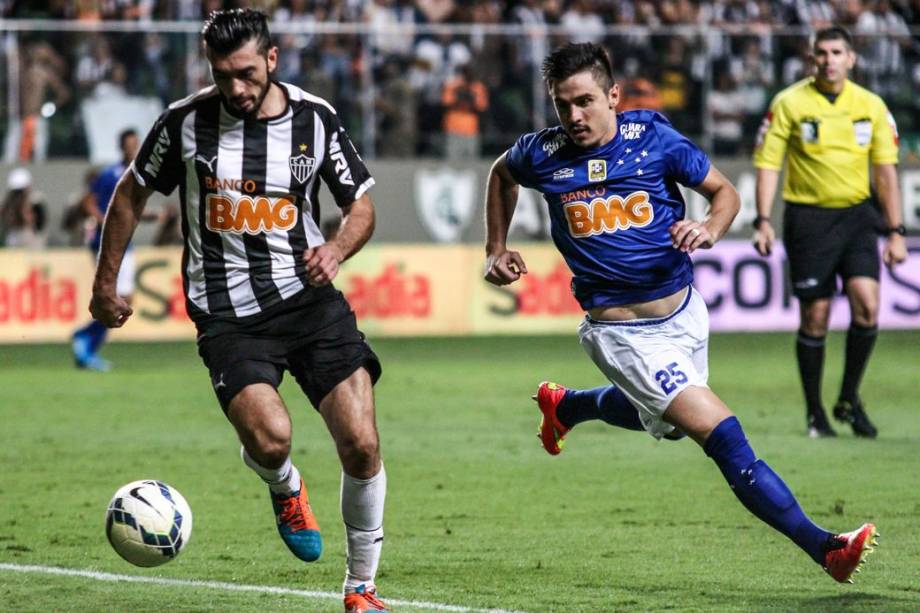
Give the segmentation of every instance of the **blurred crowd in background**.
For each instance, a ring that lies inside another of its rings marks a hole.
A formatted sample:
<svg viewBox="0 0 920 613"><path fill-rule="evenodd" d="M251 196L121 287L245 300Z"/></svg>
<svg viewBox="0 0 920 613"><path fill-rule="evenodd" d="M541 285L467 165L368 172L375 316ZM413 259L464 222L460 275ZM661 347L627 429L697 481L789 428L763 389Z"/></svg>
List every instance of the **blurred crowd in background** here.
<svg viewBox="0 0 920 613"><path fill-rule="evenodd" d="M6 162L58 156L79 157L89 153L79 103L93 98L143 96L158 100L159 108L210 82L194 31L157 33L155 23L170 21L200 22L213 9L254 6L272 15L281 56L276 77L330 100L368 157L492 157L506 148L517 134L554 123L539 78L539 62L550 48L567 40L601 42L611 51L622 92L622 108L646 107L662 110L680 129L697 138L717 156L749 152L759 119L773 93L808 73L808 33L832 23L844 24L855 35L860 61L853 77L884 97L906 136L918 131L920 76L920 0L698 0L264 0L260 1L184 0L0 0L0 10L6 18L99 22L107 20L147 22L151 28L125 32L15 31L18 66L10 67L9 43L0 64L4 88L19 77L19 121L10 121L9 99L1 100ZM354 30L329 33L314 30L328 24L350 24Z"/></svg>
<svg viewBox="0 0 920 613"><path fill-rule="evenodd" d="M275 34L281 53L276 77L330 100L370 157L490 157L503 151L518 133L553 124L552 107L543 103L538 64L548 49L567 40L601 42L611 51L622 92L622 109L644 107L662 110L679 128L703 141L718 156L749 152L759 119L773 93L808 73L808 33L835 22L849 28L856 38L859 63L853 77L884 97L906 135L917 131L920 81L920 0L702 0L297 0L228 1L214 0L62 0L34 1L0 0L1 13L8 18L98 21L201 21L212 9L255 6L271 15L277 30L300 30ZM6 126L6 161L87 155L76 105L87 98L127 94L155 98L163 105L209 83L195 34L148 31L112 32L35 31L17 33L19 67L3 70L4 86L18 71L20 125ZM319 34L313 27L330 23L355 25L358 30ZM43 131L29 124L51 119ZM506 30L474 27L506 25ZM466 27L437 29L441 25Z"/></svg>
<svg viewBox="0 0 920 613"><path fill-rule="evenodd" d="M651 108L659 111L716 156L748 156L768 100L780 89L809 73L809 34L836 22L852 31L860 60L851 76L883 97L899 124L905 159L917 156L920 127L920 0L261 0L0 0L0 13L5 19L30 20L41 27L6 28L0 53L0 121L5 164L37 163L50 158L108 160L116 152L99 150L114 141L105 129L112 118L133 114L150 123L166 105L210 83L197 32L201 21L214 9L257 7L269 14L280 55L276 78L299 86L332 102L364 155L370 159L427 158L468 159L493 158L507 148L519 134L556 123L539 76L540 61L550 49L567 41L602 43L610 51L621 90L621 109ZM30 209L19 207L18 217L28 216Z"/></svg>

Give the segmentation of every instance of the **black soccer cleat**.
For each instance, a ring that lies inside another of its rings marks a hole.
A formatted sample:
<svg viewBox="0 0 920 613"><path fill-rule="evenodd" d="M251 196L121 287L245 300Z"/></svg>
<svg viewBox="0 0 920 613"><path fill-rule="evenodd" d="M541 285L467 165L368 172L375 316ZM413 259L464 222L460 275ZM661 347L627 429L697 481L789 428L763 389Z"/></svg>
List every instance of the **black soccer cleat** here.
<svg viewBox="0 0 920 613"><path fill-rule="evenodd" d="M878 434L878 430L869 419L862 404L861 400L857 398L854 402L843 400L838 401L833 410L834 418L841 422L850 424L855 435L859 437L872 438L876 438Z"/></svg>
<svg viewBox="0 0 920 613"><path fill-rule="evenodd" d="M806 416L807 420L807 433L810 438L817 438L836 437L837 433L831 426L823 409L816 412L809 411Z"/></svg>

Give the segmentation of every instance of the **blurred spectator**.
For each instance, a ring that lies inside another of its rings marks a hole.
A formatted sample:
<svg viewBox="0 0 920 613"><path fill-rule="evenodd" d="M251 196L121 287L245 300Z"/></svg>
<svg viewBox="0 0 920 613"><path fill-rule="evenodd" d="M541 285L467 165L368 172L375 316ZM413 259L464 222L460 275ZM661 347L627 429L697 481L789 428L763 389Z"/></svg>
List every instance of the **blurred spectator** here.
<svg viewBox="0 0 920 613"><path fill-rule="evenodd" d="M745 134L751 135L755 134L763 113L763 109L767 106L769 93L774 81L772 72L773 64L761 51L761 38L751 37L745 41L741 56L731 60L731 73L738 85L738 90L741 95L743 112L745 116L743 130Z"/></svg>
<svg viewBox="0 0 920 613"><path fill-rule="evenodd" d="M11 124L7 131L4 150L4 159L7 164L30 161L42 161L46 160L49 137L48 119L61 106L69 100L71 92L65 81L67 71L66 62L45 42L35 42L25 45L21 52L20 59L19 120ZM48 93L54 94L54 102L46 101Z"/></svg>
<svg viewBox="0 0 920 613"><path fill-rule="evenodd" d="M156 246L184 245L181 229L181 218L178 207L175 202L169 202L163 208L158 220L158 225L154 236L153 243Z"/></svg>
<svg viewBox="0 0 920 613"><path fill-rule="evenodd" d="M871 0L868 4L869 8L861 13L856 23L857 43L868 79L867 86L884 98L890 97L900 89L905 68L902 50L910 43L910 31L903 17L893 11L889 0Z"/></svg>
<svg viewBox="0 0 920 613"><path fill-rule="evenodd" d="M438 23L446 21L455 10L455 4L453 0L416 0L416 5L424 17L424 20L430 23Z"/></svg>
<svg viewBox="0 0 920 613"><path fill-rule="evenodd" d="M352 72L351 49L348 38L333 34L323 34L320 39L320 48L318 58L320 68L330 79L333 85L333 96L328 100L337 110L342 122L346 127L350 126L358 96L354 88L359 80Z"/></svg>
<svg viewBox="0 0 920 613"><path fill-rule="evenodd" d="M643 109L647 109L659 111L662 109L662 102L660 94L655 84L647 78L641 76L637 76L626 80L621 84L620 93L620 98L617 108L617 112L623 112L628 110Z"/></svg>
<svg viewBox="0 0 920 613"><path fill-rule="evenodd" d="M305 33L275 35L279 48L279 54L277 70L277 77L282 81L296 83L300 75L299 73L302 67L302 54L313 47L316 42L316 35ZM286 4L278 8L274 16L275 20L287 24L296 24L308 29L316 24L316 18L310 10L307 0L289 0Z"/></svg>
<svg viewBox="0 0 920 613"><path fill-rule="evenodd" d="M379 157L390 157L405 158L414 156L416 152L417 130L416 97L399 59L392 57L385 62L381 72L381 84L376 100L376 108L379 127L377 134L376 152Z"/></svg>
<svg viewBox="0 0 920 613"><path fill-rule="evenodd" d="M112 56L110 41L103 35L98 34L93 36L83 48L77 63L76 78L79 91L84 95L92 95L99 84L107 81L111 82L115 76L118 64ZM120 77L124 80L125 75L121 73Z"/></svg>
<svg viewBox="0 0 920 613"><path fill-rule="evenodd" d="M576 43L598 42L603 38L605 25L602 18L593 10L589 0L573 0L561 17L560 24L566 29L569 40Z"/></svg>
<svg viewBox="0 0 920 613"><path fill-rule="evenodd" d="M412 6L402 5L396 0L370 0L364 4L363 21L371 27L370 45L373 59L374 67L381 66L386 56L396 54L405 56L411 52L414 34L411 28L416 22L415 10ZM409 31L397 30L400 26L410 27Z"/></svg>
<svg viewBox="0 0 920 613"><path fill-rule="evenodd" d="M799 23L803 25L808 26L813 30L817 30L829 27L833 24L836 18L836 13L834 5L829 0L796 0L796 15Z"/></svg>
<svg viewBox="0 0 920 613"><path fill-rule="evenodd" d="M743 104L743 95L737 88L733 78L725 66L714 68L715 88L709 94L707 103L713 140L713 155L718 156L731 156L738 154L743 134L743 121L745 116Z"/></svg>
<svg viewBox="0 0 920 613"><path fill-rule="evenodd" d="M471 64L465 64L458 69L458 74L446 83L442 95L442 102L444 109L444 131L446 139L445 148L447 158L451 160L462 159L477 159L481 153L480 116L489 108L488 91L482 82L475 78Z"/></svg>
<svg viewBox="0 0 920 613"><path fill-rule="evenodd" d="M32 189L32 174L25 168L18 167L12 170L7 178L7 192L0 207L0 241L4 247L18 248L41 249L48 243L45 228L47 216L43 197Z"/></svg>
<svg viewBox="0 0 920 613"><path fill-rule="evenodd" d="M518 44L520 61L529 67L540 63L548 52L547 35L544 29L546 25L546 16L543 9L542 4L539 0L522 0L511 10L511 22L529 28L524 40Z"/></svg>
<svg viewBox="0 0 920 613"><path fill-rule="evenodd" d="M781 73L783 85L789 85L810 75L813 71L813 62L811 54L809 41L805 38L799 38L797 41L795 54L785 59L782 65Z"/></svg>
<svg viewBox="0 0 920 613"><path fill-rule="evenodd" d="M315 53L310 51L304 51L300 58L300 69L297 74L302 76L300 79L293 79L295 84L300 83L304 90L325 100L331 103L334 99L336 94L336 87L333 78L324 70L320 66L317 60Z"/></svg>
<svg viewBox="0 0 920 613"><path fill-rule="evenodd" d="M420 39L416 46L414 60L409 72L410 85L416 93L417 102L418 131L420 136L419 153L426 155L435 155L441 148L435 135L440 136L443 124L441 95L446 81L455 73L457 66L469 63L473 57L469 49L462 41L454 40L449 31L433 37L427 37Z"/></svg>
<svg viewBox="0 0 920 613"><path fill-rule="evenodd" d="M71 196L71 202L65 209L61 225L66 237L66 245L72 247L86 246L95 230L98 222L96 218L92 215L90 205L94 206L94 201L89 201L92 197L90 190L98 175L98 171L94 168L86 172L84 176L83 189L76 197Z"/></svg>
<svg viewBox="0 0 920 613"><path fill-rule="evenodd" d="M691 78L687 45L684 39L677 36L673 36L666 39L667 49L662 59L658 80L658 85L662 109L679 130L695 132L695 130L688 130L688 119L684 112L688 109L691 92Z"/></svg>

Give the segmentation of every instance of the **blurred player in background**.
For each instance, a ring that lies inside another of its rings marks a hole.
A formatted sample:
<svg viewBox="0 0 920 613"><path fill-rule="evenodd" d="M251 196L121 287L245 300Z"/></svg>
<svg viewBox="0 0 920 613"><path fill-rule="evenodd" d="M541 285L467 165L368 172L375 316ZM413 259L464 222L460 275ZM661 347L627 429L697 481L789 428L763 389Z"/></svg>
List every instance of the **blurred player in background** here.
<svg viewBox="0 0 920 613"><path fill-rule="evenodd" d="M341 507L348 544L343 606L348 613L387 610L376 595L375 578L382 546L386 475L380 455L372 386L382 372L379 361L357 328L354 314L342 294L331 285L342 262L360 249L373 233L375 212L367 191L374 183L331 105L297 87L271 79L279 58L262 12L246 9L213 12L202 29L206 52L215 84L171 105L147 136L135 162L120 180L107 215L91 306L94 317L109 327L120 327L133 312L115 289L119 266L144 205L154 190L167 194L179 187L185 244L182 270L187 309L197 328L199 353L208 368L217 399L241 440L243 460L267 483L280 535L293 554L307 562L320 558L323 543L302 477L290 458L292 426L289 413L277 390L287 369L326 422L342 462ZM337 232L325 243L317 224L319 216L318 189L324 181L344 214Z"/></svg>
<svg viewBox="0 0 920 613"><path fill-rule="evenodd" d="M121 132L119 136L119 149L122 155L121 160L104 168L96 175L82 201L83 212L88 217L95 220L96 224L90 238L89 245L95 261L98 257L106 211L119 180L136 157L139 146L139 140L137 132L131 128ZM111 370L111 363L99 356L99 352L106 339L108 328L101 322L92 318L87 324L77 330L72 337L72 351L77 367L103 372ZM117 293L130 305L134 291L135 259L133 249L129 242L123 258L117 280Z"/></svg>
<svg viewBox="0 0 920 613"><path fill-rule="evenodd" d="M895 122L881 98L847 79L856 59L849 34L841 27L832 27L817 32L813 47L816 75L795 83L775 96L763 123L753 159L757 172L754 246L761 255L769 255L776 237L769 217L785 156L789 154L782 195L785 202L783 240L790 267L793 294L800 300L800 325L796 341L796 353L806 404L807 432L812 437L837 436L826 417L821 394L826 339L832 298L836 291L839 275L850 304L851 319L846 341L844 376L833 414L841 422L849 423L857 436L875 438L878 431L868 417L859 396L859 386L878 334L879 275L880 265L877 240L878 214L870 199L869 166L870 162L884 219L886 240L883 259L889 267L906 260L905 228L901 221L901 199L897 176L898 146Z"/></svg>
<svg viewBox="0 0 920 613"><path fill-rule="evenodd" d="M579 392L554 383L542 382L535 397L543 416L539 431L542 444L550 454L559 454L566 433L579 422L600 418L614 425L647 432L656 438L690 435L717 464L736 496L753 514L791 539L838 581L849 580L877 532L871 523L847 534L834 535L812 523L784 482L750 447L738 419L708 387L708 315L705 303L692 287L693 269L689 254L700 248L709 248L724 235L741 206L737 192L703 152L654 111L638 110L615 114L619 95L607 53L596 44L570 44L551 53L544 61L543 74L562 125L522 136L493 166L487 186L486 280L497 285L511 284L528 271L520 253L508 249L505 242L521 184L542 192L549 207L553 240L572 270L574 295L588 314L579 329L581 344L613 385ZM710 215L702 221L687 219L677 183L691 187L710 201Z"/></svg>

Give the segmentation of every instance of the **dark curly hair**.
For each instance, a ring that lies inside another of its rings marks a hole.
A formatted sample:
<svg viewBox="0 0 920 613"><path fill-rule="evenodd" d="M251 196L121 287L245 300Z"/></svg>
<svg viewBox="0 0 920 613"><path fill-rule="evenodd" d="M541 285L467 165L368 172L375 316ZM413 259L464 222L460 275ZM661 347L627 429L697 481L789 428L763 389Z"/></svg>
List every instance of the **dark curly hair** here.
<svg viewBox="0 0 920 613"><path fill-rule="evenodd" d="M207 48L220 55L227 55L237 50L253 39L258 40L258 50L260 54L266 54L272 45L272 41L268 26L266 15L260 11L246 8L247 9L218 10L212 12L204 23L201 33Z"/></svg>

